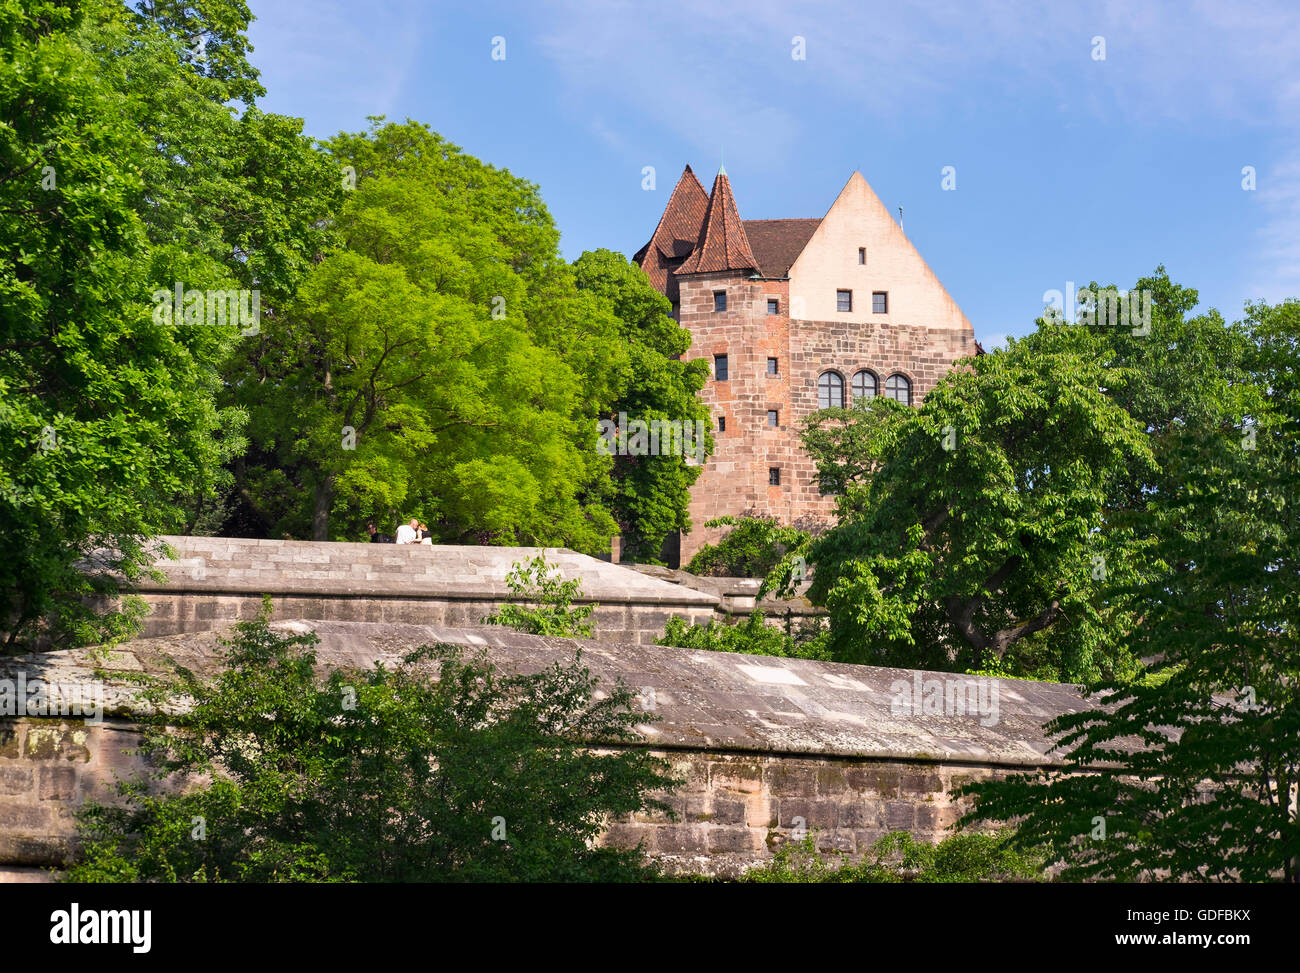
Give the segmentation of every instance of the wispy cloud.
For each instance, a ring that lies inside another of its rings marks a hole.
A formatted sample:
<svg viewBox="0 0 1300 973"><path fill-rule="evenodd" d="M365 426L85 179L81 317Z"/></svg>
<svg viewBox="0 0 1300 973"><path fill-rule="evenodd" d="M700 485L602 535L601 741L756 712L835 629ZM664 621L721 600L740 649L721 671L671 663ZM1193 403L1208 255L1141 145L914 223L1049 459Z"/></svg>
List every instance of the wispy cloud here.
<svg viewBox="0 0 1300 973"><path fill-rule="evenodd" d="M369 0L363 5L340 0L276 0L254 4L255 21L248 32L256 52L253 57L268 91L266 108L298 116L341 120L326 135L342 127L355 128L354 118L391 113L412 74L428 20L428 7L417 0ZM296 102L284 105L277 100L277 92L293 91Z"/></svg>
<svg viewBox="0 0 1300 973"><path fill-rule="evenodd" d="M1132 2L1121 0L1079 5L1005 0L979 4L950 0L900 4L791 3L786 0L730 0L702 5L686 0L663 0L655 4L561 0L536 25L539 46L579 102L586 93L623 106L595 122L606 145L652 145L668 134L713 160L723 149L775 171L796 167L804 153L834 133L808 129L826 118L810 109L836 106L848 126L942 118L956 110L993 117L1045 104L1080 130L1097 122L1149 133L1233 131L1281 137L1279 157L1260 160L1260 248L1250 261L1258 279L1238 282L1255 294L1300 294L1300 7L1278 0ZM807 61L792 61L792 37L806 39ZM1105 60L1092 58L1096 37L1104 39Z"/></svg>

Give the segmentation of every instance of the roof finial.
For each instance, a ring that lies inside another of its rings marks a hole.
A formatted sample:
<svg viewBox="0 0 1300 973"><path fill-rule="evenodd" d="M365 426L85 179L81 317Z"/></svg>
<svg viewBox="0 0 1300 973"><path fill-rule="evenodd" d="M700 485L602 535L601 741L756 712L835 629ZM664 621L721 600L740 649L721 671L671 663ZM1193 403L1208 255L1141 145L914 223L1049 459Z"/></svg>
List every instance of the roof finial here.
<svg viewBox="0 0 1300 973"><path fill-rule="evenodd" d="M725 164L725 149L720 149L720 165L718 175L726 175Z"/></svg>

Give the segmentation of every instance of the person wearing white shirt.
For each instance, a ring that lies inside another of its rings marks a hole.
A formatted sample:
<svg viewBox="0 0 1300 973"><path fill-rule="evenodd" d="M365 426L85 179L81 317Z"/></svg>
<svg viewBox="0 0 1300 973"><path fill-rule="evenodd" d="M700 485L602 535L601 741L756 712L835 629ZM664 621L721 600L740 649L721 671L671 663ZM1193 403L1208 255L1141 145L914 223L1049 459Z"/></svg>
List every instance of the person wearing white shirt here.
<svg viewBox="0 0 1300 973"><path fill-rule="evenodd" d="M395 544L413 544L417 543L417 536L416 529L418 522L417 518L412 518L409 524L404 524L398 527L395 540Z"/></svg>

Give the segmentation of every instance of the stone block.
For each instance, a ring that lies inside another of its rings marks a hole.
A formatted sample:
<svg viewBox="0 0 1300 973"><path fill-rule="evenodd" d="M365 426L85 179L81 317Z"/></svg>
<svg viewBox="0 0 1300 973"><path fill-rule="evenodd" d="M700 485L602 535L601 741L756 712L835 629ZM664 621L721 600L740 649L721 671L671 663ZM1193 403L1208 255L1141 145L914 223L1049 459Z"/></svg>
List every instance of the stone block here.
<svg viewBox="0 0 1300 973"><path fill-rule="evenodd" d="M743 852L756 850L758 839L755 833L746 828L726 826L714 826L708 828L706 833L707 849L710 854Z"/></svg>
<svg viewBox="0 0 1300 973"><path fill-rule="evenodd" d="M897 797L899 793L901 774L896 768L880 766L865 765L846 769L845 776L848 785L851 789L860 793L871 793L886 797Z"/></svg>
<svg viewBox="0 0 1300 973"><path fill-rule="evenodd" d="M626 823L616 823L609 826L601 837L599 843L604 846L628 850L636 848L640 843L648 847L650 843L650 831L642 826Z"/></svg>
<svg viewBox="0 0 1300 973"><path fill-rule="evenodd" d="M25 832L36 835L43 835L50 832L56 816L50 807L41 807L19 803L0 802L0 830L15 832Z"/></svg>
<svg viewBox="0 0 1300 973"><path fill-rule="evenodd" d="M30 767L0 765L0 795L7 796L26 794L32 790L33 784L33 771Z"/></svg>
<svg viewBox="0 0 1300 973"><path fill-rule="evenodd" d="M902 775L901 796L922 796L943 791L943 787L939 774L935 772L923 772L919 773L906 773Z"/></svg>
<svg viewBox="0 0 1300 973"><path fill-rule="evenodd" d="M778 816L778 826L784 828L795 828L801 825L809 829L832 829L838 827L839 815L839 807L836 802L824 799L792 798L783 797L777 802Z"/></svg>
<svg viewBox="0 0 1300 973"><path fill-rule="evenodd" d="M702 853L706 851L705 826L681 824L677 825L661 825L652 827L652 848L657 854L683 854Z"/></svg>
<svg viewBox="0 0 1300 973"><path fill-rule="evenodd" d="M817 794L824 796L833 796L841 794L850 789L845 769L837 766L828 765L816 768Z"/></svg>
<svg viewBox="0 0 1300 973"><path fill-rule="evenodd" d="M748 794L757 793L762 789L762 766L757 762L741 761L709 762L708 769L708 785L715 790L722 790Z"/></svg>
<svg viewBox="0 0 1300 973"><path fill-rule="evenodd" d="M886 829L891 830L913 830L915 826L915 806L912 802L903 800L890 800L885 803L884 813Z"/></svg>
<svg viewBox="0 0 1300 973"><path fill-rule="evenodd" d="M818 852L824 855L834 855L841 853L852 855L857 848L853 831L839 829L834 831L818 831L815 836L815 846Z"/></svg>
<svg viewBox="0 0 1300 973"><path fill-rule="evenodd" d="M39 768L39 801L70 801L76 792L77 774L72 767L56 765L44 765Z"/></svg>
<svg viewBox="0 0 1300 973"><path fill-rule="evenodd" d="M840 809L839 822L841 827L858 829L869 828L878 828L883 825L883 813L881 805L876 802L855 801L857 802L843 804Z"/></svg>
<svg viewBox="0 0 1300 973"><path fill-rule="evenodd" d="M716 824L735 825L745 825L747 816L747 805L745 801L726 797L716 796L713 801L713 820Z"/></svg>
<svg viewBox="0 0 1300 973"><path fill-rule="evenodd" d="M781 798L797 796L813 797L816 793L816 773L812 767L795 765L790 762L773 763L767 765L765 769L765 784L773 796Z"/></svg>

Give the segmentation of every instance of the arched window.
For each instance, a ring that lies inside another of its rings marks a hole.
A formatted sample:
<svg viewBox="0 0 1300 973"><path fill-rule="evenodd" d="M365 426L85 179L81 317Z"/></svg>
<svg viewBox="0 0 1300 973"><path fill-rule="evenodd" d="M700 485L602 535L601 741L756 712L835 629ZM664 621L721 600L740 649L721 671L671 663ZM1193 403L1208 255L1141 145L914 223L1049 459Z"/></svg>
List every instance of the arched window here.
<svg viewBox="0 0 1300 973"><path fill-rule="evenodd" d="M854 403L875 397L878 393L878 381L876 376L868 370L860 370L853 376L851 389Z"/></svg>
<svg viewBox="0 0 1300 973"><path fill-rule="evenodd" d="M904 376L900 374L893 374L886 380L885 393L886 397L891 398L900 403L906 405L911 405L911 388L910 381Z"/></svg>
<svg viewBox="0 0 1300 973"><path fill-rule="evenodd" d="M844 378L835 371L828 371L821 374L818 384L819 408L823 409L835 407L844 407Z"/></svg>

